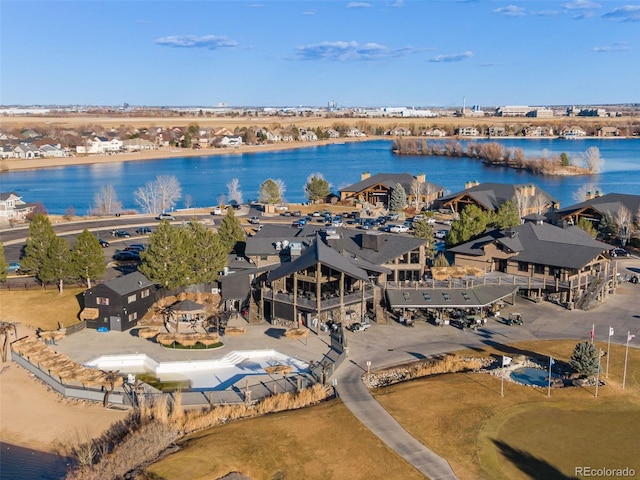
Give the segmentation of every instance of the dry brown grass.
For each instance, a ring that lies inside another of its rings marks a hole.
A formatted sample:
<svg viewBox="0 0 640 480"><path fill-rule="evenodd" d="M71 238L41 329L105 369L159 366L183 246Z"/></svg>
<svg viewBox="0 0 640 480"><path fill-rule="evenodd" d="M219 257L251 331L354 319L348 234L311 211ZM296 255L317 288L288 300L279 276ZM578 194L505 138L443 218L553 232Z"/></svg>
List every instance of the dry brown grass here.
<svg viewBox="0 0 640 480"><path fill-rule="evenodd" d="M75 297L87 288L81 287L65 288L61 295L55 287L44 289L35 286L33 290L0 290L0 304L2 308L2 321L17 322L34 329L40 328L44 330L56 330L59 326L59 321L63 323L65 328L79 322L80 305Z"/></svg>
<svg viewBox="0 0 640 480"><path fill-rule="evenodd" d="M339 400L332 400L310 408L267 415L246 421L240 421L192 434L180 442L181 450L147 468L147 472L163 478L175 480L199 480L219 478L232 471L242 472L253 480L290 479L321 480L331 479L368 480L398 479L409 480L425 479L422 475L393 452L361 424Z"/></svg>

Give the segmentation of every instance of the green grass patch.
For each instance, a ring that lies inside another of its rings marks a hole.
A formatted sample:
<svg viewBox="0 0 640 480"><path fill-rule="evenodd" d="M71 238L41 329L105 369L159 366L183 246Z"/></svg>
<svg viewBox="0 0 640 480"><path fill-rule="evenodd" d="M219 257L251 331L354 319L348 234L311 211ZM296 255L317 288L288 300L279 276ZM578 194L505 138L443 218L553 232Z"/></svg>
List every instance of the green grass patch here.
<svg viewBox="0 0 640 480"><path fill-rule="evenodd" d="M153 387L158 390L165 392L169 392L181 390L186 390L190 388L191 384L189 380L184 380L162 381L152 374L148 373L143 373L141 374L136 374L136 379L149 385Z"/></svg>

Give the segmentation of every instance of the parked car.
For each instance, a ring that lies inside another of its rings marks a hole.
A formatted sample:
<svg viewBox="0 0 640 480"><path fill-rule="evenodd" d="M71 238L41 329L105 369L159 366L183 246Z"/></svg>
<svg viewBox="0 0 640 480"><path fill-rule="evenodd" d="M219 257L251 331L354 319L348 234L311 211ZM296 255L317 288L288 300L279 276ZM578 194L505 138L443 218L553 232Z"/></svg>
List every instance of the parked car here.
<svg viewBox="0 0 640 480"><path fill-rule="evenodd" d="M435 234L435 238L442 239L443 239L447 236L448 232L447 230L438 230Z"/></svg>
<svg viewBox="0 0 640 480"><path fill-rule="evenodd" d="M139 228L135 230L135 233L139 235L146 235L151 234L152 230L148 227L139 227Z"/></svg>
<svg viewBox="0 0 640 480"><path fill-rule="evenodd" d="M435 217L431 217L427 218L427 223L431 225L435 224L436 222L436 221Z"/></svg>
<svg viewBox="0 0 640 480"><path fill-rule="evenodd" d="M126 251L131 251L138 252L138 253L144 250L145 250L145 246L141 244L132 244L123 249Z"/></svg>
<svg viewBox="0 0 640 480"><path fill-rule="evenodd" d="M213 207L215 208L211 211L211 215L222 215L222 208L220 207Z"/></svg>
<svg viewBox="0 0 640 480"><path fill-rule="evenodd" d="M312 215L314 217L320 217L321 215L319 211L314 211Z"/></svg>
<svg viewBox="0 0 640 480"><path fill-rule="evenodd" d="M19 271L21 267L20 263L16 262L10 262L7 269L7 272L12 272L14 273Z"/></svg>
<svg viewBox="0 0 640 480"><path fill-rule="evenodd" d="M259 224L260 222L260 218L256 216L252 216L249 221L252 224Z"/></svg>
<svg viewBox="0 0 640 480"><path fill-rule="evenodd" d="M629 257L630 253L624 249L620 248L614 248L609 251L610 258L611 257Z"/></svg>
<svg viewBox="0 0 640 480"><path fill-rule="evenodd" d="M119 251L114 254L112 258L117 261L138 261L140 260L140 256L138 252L132 251Z"/></svg>
<svg viewBox="0 0 640 480"><path fill-rule="evenodd" d="M405 225L393 225L389 230L390 232L395 233L406 233L409 231L409 227Z"/></svg>
<svg viewBox="0 0 640 480"><path fill-rule="evenodd" d="M173 221L177 219L171 214L167 213L166 213L161 213L155 218L158 220L166 220Z"/></svg>
<svg viewBox="0 0 640 480"><path fill-rule="evenodd" d="M129 238L130 236L130 234L125 230L117 230L113 232L113 236L120 238Z"/></svg>
<svg viewBox="0 0 640 480"><path fill-rule="evenodd" d="M99 243L102 248L106 248L109 247L110 243L102 239L98 239Z"/></svg>
<svg viewBox="0 0 640 480"><path fill-rule="evenodd" d="M348 328L351 332L365 331L369 329L370 328L370 324L366 323L355 323L346 328Z"/></svg>
<svg viewBox="0 0 640 480"><path fill-rule="evenodd" d="M306 222L296 221L292 223L292 227L300 229L304 228Z"/></svg>
<svg viewBox="0 0 640 480"><path fill-rule="evenodd" d="M302 215L300 210L294 210L293 212L293 216L298 217L300 217Z"/></svg>
<svg viewBox="0 0 640 480"><path fill-rule="evenodd" d="M392 213L388 215L387 214L387 219L391 221L395 221L398 220L399 216L399 214L397 213Z"/></svg>

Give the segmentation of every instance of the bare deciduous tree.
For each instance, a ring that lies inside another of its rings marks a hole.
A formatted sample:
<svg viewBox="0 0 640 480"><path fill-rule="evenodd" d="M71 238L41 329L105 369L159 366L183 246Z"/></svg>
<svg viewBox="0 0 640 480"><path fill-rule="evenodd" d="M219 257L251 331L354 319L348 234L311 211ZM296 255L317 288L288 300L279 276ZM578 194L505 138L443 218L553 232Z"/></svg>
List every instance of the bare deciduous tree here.
<svg viewBox="0 0 640 480"><path fill-rule="evenodd" d="M153 181L147 182L143 187L139 187L134 193L136 203L147 213L161 213L176 206L176 202L181 196L181 187L176 177L171 175L160 175Z"/></svg>
<svg viewBox="0 0 640 480"><path fill-rule="evenodd" d="M630 237L633 224L633 218L631 213L629 209L622 205L615 215L614 220L617 226L619 239L624 247L628 241Z"/></svg>
<svg viewBox="0 0 640 480"><path fill-rule="evenodd" d="M592 173L599 173L601 169L604 162L597 147L590 147L584 152L583 157L584 162L587 169Z"/></svg>
<svg viewBox="0 0 640 480"><path fill-rule="evenodd" d="M193 204L193 199L192 195L188 194L186 194L184 198L184 204L185 208L190 209Z"/></svg>
<svg viewBox="0 0 640 480"><path fill-rule="evenodd" d="M597 186L593 183L586 183L581 186L572 194L572 198L578 203L586 201L595 192L599 190Z"/></svg>
<svg viewBox="0 0 640 480"><path fill-rule="evenodd" d="M525 189L521 188L517 188L515 192L514 199L514 203L518 211L518 213L521 218L527 215L527 211L530 205L531 197L526 193Z"/></svg>
<svg viewBox="0 0 640 480"><path fill-rule="evenodd" d="M234 178L229 182L227 184L228 194L227 196L229 200L234 201L239 205L243 203L243 195L240 187L240 183L238 178Z"/></svg>
<svg viewBox="0 0 640 480"><path fill-rule="evenodd" d="M275 179L275 183L279 191L280 196L281 200L281 203L286 203L286 199L285 199L284 195L286 191L286 186L285 182L281 179Z"/></svg>
<svg viewBox="0 0 640 480"><path fill-rule="evenodd" d="M116 192L112 184L108 184L100 188L100 189L94 196L94 204L92 210L92 214L97 215L106 215L120 212L122 208L121 202L118 201Z"/></svg>
<svg viewBox="0 0 640 480"><path fill-rule="evenodd" d="M420 197L423 192L423 188L425 184L417 179L415 179L411 182L410 189L410 195L412 196L414 207L417 211L419 209Z"/></svg>
<svg viewBox="0 0 640 480"><path fill-rule="evenodd" d="M545 196L538 191L531 200L531 206L535 209L535 213L539 215L545 213L548 208L548 204L547 200Z"/></svg>

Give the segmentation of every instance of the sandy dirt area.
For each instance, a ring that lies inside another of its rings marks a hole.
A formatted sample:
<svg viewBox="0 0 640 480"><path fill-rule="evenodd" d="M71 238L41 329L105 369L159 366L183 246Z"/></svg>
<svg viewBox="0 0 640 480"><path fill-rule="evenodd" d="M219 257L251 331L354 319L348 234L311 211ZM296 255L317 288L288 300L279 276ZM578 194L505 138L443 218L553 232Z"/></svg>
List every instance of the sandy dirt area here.
<svg viewBox="0 0 640 480"><path fill-rule="evenodd" d="M110 425L128 415L126 411L104 408L98 403L67 400L14 362L9 361L0 365L0 442L53 453L64 453L64 445L74 444L101 435ZM32 332L18 325L18 336L21 337Z"/></svg>

